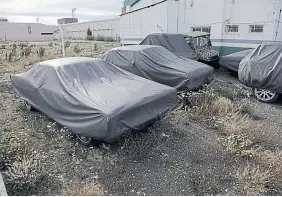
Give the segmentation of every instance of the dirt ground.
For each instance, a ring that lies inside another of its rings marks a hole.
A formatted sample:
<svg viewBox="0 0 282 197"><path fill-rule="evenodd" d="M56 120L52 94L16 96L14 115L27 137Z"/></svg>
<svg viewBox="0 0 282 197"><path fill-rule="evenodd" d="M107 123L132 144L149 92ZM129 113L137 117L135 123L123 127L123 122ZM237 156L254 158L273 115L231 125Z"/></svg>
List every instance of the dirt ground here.
<svg viewBox="0 0 282 197"><path fill-rule="evenodd" d="M102 143L88 147L80 145L75 137L70 134L67 129L62 127L39 112L27 112L20 98L15 94L9 83L0 83L0 122L1 146L8 142L5 154L0 162L0 169L3 173L9 195L163 195L219 195L240 194L237 190L242 181L238 175L242 166L248 166L251 161L240 155L234 154L228 150L222 140L227 138L222 128L211 120L195 116L190 111L179 107L163 119L156 123L154 127L129 136L112 145ZM281 150L281 127L282 123L281 112L281 101L275 104L265 104L257 102L251 95L251 90L242 85L234 75L223 69L217 69L216 78L210 87L222 96L229 99L234 103L244 103L246 113L254 120L267 127L271 134L270 138L275 138L275 140L265 141L258 141L250 148L266 147L270 150ZM49 56L39 57L36 52L27 57L23 57L24 61L17 59L21 52L17 51L17 55L13 56L11 62L7 61L3 51L0 60L0 76L4 79L8 79L9 74L22 72L29 68L29 63L44 59L44 58L60 56L59 46L45 46L45 52ZM68 54L96 57L102 54L108 49L118 45L113 43L98 43L98 49L92 43L85 45L71 45L68 50ZM282 194L279 186L268 184L258 186L263 188L262 192L252 186L249 180L244 180L244 185L250 185L250 191L256 190L257 195ZM74 52L75 46L85 52ZM191 99L199 97L202 93L196 93ZM35 47L34 51L41 49ZM243 194L254 194L249 192Z"/></svg>

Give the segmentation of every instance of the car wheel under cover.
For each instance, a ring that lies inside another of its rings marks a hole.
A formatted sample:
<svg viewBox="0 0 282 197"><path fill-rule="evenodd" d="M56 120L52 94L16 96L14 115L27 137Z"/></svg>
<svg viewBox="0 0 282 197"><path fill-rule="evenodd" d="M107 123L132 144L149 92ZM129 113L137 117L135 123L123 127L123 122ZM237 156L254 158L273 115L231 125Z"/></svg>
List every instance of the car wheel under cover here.
<svg viewBox="0 0 282 197"><path fill-rule="evenodd" d="M271 91L262 89L254 88L253 91L255 96L258 100L262 102L269 103L276 101L278 99L279 95L278 93Z"/></svg>
<svg viewBox="0 0 282 197"><path fill-rule="evenodd" d="M28 101L24 100L24 103L28 111L34 111L34 108L33 107Z"/></svg>
<svg viewBox="0 0 282 197"><path fill-rule="evenodd" d="M76 135L80 142L81 143L84 145L90 145L92 141L92 138L90 137L88 137L76 134Z"/></svg>

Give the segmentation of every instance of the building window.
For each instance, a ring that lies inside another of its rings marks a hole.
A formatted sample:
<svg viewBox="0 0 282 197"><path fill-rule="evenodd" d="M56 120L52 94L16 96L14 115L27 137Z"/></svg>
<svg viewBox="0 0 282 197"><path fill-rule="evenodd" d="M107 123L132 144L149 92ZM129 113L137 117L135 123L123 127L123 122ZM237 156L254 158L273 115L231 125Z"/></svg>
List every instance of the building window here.
<svg viewBox="0 0 282 197"><path fill-rule="evenodd" d="M32 26L28 25L28 34L29 34L33 33L31 31L31 27Z"/></svg>
<svg viewBox="0 0 282 197"><path fill-rule="evenodd" d="M226 32L235 33L233 32L238 32L239 28L239 25L226 25L226 30L225 28Z"/></svg>
<svg viewBox="0 0 282 197"><path fill-rule="evenodd" d="M250 33L262 33L264 28L264 26L262 25L250 25L249 27Z"/></svg>
<svg viewBox="0 0 282 197"><path fill-rule="evenodd" d="M210 33L211 31L211 27L192 27L191 30L193 32L199 31L200 32L205 32Z"/></svg>

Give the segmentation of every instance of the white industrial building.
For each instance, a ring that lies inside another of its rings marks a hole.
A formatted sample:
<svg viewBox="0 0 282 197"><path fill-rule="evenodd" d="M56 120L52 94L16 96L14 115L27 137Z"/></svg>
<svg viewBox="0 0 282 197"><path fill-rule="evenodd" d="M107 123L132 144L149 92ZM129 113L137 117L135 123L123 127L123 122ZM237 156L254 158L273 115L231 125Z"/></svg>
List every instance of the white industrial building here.
<svg viewBox="0 0 282 197"><path fill-rule="evenodd" d="M119 17L111 19L95 21L83 22L65 24L61 25L61 26L63 30L63 35L65 38L72 39L85 39L87 35L87 33L88 27L91 31L93 36L97 37L98 36L110 37L114 39L115 40L119 40L120 32L120 21ZM58 31L55 36L56 38L60 38L60 32Z"/></svg>
<svg viewBox="0 0 282 197"><path fill-rule="evenodd" d="M5 40L16 41L29 41L52 40L54 37L54 32L58 30L58 26L52 26L46 25L39 23L21 23L9 22L6 18L4 21L3 17L0 21L0 40L7 41Z"/></svg>
<svg viewBox="0 0 282 197"><path fill-rule="evenodd" d="M123 44L137 44L150 33L164 32L171 33L186 33L192 31L201 31L210 32L213 45L223 54L225 54L241 50L244 48L252 48L264 41L282 41L282 34L281 13L282 1L276 0L125 0L120 21L120 33Z"/></svg>

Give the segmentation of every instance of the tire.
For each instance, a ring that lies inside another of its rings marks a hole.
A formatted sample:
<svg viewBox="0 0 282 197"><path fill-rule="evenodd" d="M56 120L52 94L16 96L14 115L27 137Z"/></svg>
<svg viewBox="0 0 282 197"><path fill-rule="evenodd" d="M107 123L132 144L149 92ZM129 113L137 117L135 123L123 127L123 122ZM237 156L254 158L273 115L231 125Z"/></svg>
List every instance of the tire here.
<svg viewBox="0 0 282 197"><path fill-rule="evenodd" d="M35 111L35 109L28 101L24 100L24 103L28 111Z"/></svg>
<svg viewBox="0 0 282 197"><path fill-rule="evenodd" d="M278 99L279 95L278 93L262 89L257 88L253 88L253 91L254 95L256 98L258 100L265 103L272 103L276 101Z"/></svg>
<svg viewBox="0 0 282 197"><path fill-rule="evenodd" d="M79 140L79 141L82 145L89 146L92 142L92 138L91 137L87 137L76 134L76 136Z"/></svg>

